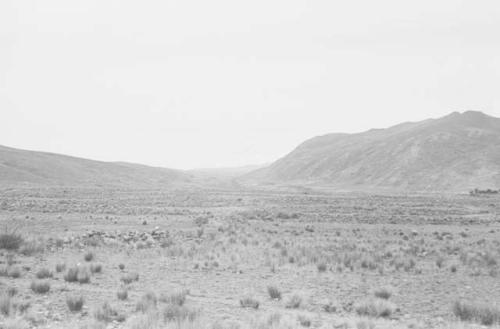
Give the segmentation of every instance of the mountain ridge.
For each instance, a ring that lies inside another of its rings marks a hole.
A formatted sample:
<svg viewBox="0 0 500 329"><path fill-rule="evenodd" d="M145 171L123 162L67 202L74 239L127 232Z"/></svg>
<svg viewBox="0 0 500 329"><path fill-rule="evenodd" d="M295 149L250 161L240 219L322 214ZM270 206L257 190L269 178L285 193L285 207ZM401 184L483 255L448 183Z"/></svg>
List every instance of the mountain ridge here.
<svg viewBox="0 0 500 329"><path fill-rule="evenodd" d="M500 146L500 119L490 116L478 111L468 111L463 113L455 112L443 117L415 122L407 122L383 129L373 129L356 134L336 133L311 138L300 145L287 155L267 167L247 175L244 180L262 183L307 184L321 184L342 187L392 188L408 190L459 190L500 186Z"/></svg>

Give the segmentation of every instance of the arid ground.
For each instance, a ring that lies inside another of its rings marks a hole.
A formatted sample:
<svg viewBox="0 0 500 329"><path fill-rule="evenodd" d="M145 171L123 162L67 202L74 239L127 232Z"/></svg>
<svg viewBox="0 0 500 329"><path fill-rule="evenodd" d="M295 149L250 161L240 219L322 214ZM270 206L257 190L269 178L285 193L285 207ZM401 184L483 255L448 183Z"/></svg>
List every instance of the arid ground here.
<svg viewBox="0 0 500 329"><path fill-rule="evenodd" d="M232 328L472 328L498 325L500 318L496 305L500 300L500 196L485 196L426 194L421 195L349 193L302 189L246 189L112 190L71 188L21 189L0 190L1 263L0 268L0 317L3 328L160 328L175 327Z"/></svg>

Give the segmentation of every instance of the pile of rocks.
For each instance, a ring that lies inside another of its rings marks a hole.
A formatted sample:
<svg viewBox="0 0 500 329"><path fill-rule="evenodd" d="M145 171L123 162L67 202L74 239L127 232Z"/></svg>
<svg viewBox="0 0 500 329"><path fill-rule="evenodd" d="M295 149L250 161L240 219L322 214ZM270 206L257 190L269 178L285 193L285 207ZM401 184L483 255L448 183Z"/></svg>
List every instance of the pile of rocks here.
<svg viewBox="0 0 500 329"><path fill-rule="evenodd" d="M144 231L140 232L136 230L132 231L124 232L109 232L94 230L92 230L82 236L81 239L83 241L91 239L97 241L101 241L105 243L118 241L127 244L132 245L139 248L151 247L163 243L169 239L170 235L168 231L164 230L160 230L160 227L155 227L155 229L151 231Z"/></svg>

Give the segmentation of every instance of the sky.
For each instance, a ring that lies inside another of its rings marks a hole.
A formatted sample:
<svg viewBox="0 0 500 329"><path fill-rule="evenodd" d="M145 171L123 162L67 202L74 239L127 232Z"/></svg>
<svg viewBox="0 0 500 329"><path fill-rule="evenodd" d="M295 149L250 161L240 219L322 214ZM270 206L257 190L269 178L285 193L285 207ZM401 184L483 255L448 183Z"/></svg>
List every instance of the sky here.
<svg viewBox="0 0 500 329"><path fill-rule="evenodd" d="M310 137L336 132L359 132L373 128L382 128L403 122L443 116L454 111L479 110L500 118L500 3L496 0L377 0L248 0L1 0L0 5L0 145L59 153L106 161L125 161L181 169L240 166L273 162Z"/></svg>

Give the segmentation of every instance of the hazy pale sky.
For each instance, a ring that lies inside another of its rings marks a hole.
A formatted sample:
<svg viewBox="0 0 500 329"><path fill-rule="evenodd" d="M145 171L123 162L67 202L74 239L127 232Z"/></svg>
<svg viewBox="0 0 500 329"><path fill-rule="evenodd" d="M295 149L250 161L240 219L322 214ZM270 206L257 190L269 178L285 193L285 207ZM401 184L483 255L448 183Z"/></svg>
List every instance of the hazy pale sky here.
<svg viewBox="0 0 500 329"><path fill-rule="evenodd" d="M445 115L452 111L481 110L491 115L500 116L500 2L496 0L377 0L254 0L248 1L226 0L1 0L0 5L0 145L61 153L107 161L127 161L181 169L252 164L270 162L284 155L306 139L329 132L354 132Z"/></svg>

